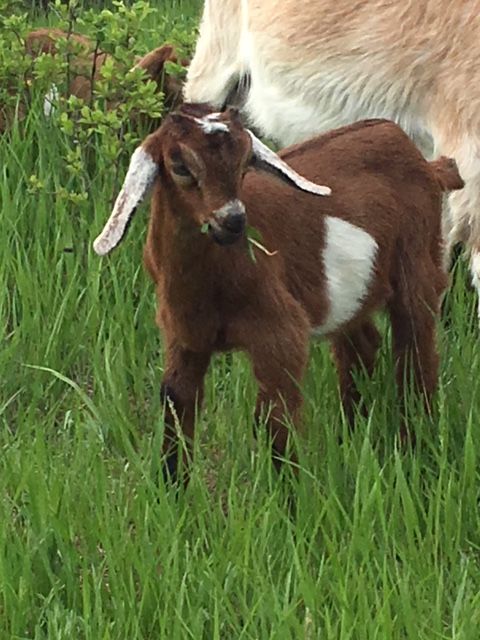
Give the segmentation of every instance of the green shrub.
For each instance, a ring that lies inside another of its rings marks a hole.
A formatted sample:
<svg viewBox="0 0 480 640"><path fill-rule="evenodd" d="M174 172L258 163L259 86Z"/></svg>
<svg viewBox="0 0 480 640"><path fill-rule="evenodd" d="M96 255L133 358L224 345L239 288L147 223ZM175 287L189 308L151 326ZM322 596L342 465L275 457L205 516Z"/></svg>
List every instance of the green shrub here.
<svg viewBox="0 0 480 640"><path fill-rule="evenodd" d="M50 18L55 27L64 31L67 36L56 41L57 55L43 54L34 59L26 53L25 37L32 28L31 17L21 0L0 0L0 128L18 127L20 136L32 119L43 119L43 126L59 129L61 133L64 163L71 187L58 195L76 202L86 199L88 183L104 171L108 171L131 153L132 149L154 124L165 115L164 96L155 82L147 78L143 70L132 69L136 56L145 55L151 47L147 42L159 47L164 41L155 38L164 36L183 55L190 54L195 38L194 27L177 26L174 22L170 24L147 0L137 0L132 3L114 0L107 9L87 8L78 0L70 0L67 4L57 0L51 3ZM70 82L78 72L78 60L84 50L72 36L78 33L89 37L95 52L105 52L109 56L99 70L92 56L82 74L90 84L90 94L87 100L69 94ZM34 174L31 179L31 188L42 189L42 181ZM181 75L184 70L179 65L169 65L168 73ZM43 113L47 94L51 114L48 119Z"/></svg>

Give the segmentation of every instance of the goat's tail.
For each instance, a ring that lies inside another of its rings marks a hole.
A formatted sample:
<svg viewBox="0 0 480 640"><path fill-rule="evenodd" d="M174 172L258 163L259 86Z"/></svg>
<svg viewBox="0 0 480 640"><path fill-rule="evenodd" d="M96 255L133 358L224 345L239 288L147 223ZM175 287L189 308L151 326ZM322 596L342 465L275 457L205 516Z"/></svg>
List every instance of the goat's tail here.
<svg viewBox="0 0 480 640"><path fill-rule="evenodd" d="M459 172L456 161L453 158L442 156L434 161L429 162L430 167L432 170L435 177L440 185L442 191L446 192L454 190L458 190L463 188L465 184Z"/></svg>

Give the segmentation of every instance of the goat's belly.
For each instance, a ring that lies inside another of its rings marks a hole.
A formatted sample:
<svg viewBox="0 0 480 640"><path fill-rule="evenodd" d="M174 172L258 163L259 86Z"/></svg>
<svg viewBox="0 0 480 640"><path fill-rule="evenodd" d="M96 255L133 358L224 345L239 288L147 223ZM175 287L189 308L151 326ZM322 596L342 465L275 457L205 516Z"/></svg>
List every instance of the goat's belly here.
<svg viewBox="0 0 480 640"><path fill-rule="evenodd" d="M320 61L300 67L273 64L259 47L257 55L254 47L248 66L250 73L250 88L246 105L246 110L252 124L284 146L303 141L321 132L365 118L381 117L394 120L411 135L425 132L424 119L408 88L400 82L395 83L389 73L364 65Z"/></svg>
<svg viewBox="0 0 480 640"><path fill-rule="evenodd" d="M326 281L327 297L329 305L327 314L321 325L313 329L314 335L323 335L335 331L353 319L360 311L368 295L375 276L375 263L378 250L377 242L371 235L362 229L350 223L339 218L328 216L326 220L326 241L323 253L324 270Z"/></svg>

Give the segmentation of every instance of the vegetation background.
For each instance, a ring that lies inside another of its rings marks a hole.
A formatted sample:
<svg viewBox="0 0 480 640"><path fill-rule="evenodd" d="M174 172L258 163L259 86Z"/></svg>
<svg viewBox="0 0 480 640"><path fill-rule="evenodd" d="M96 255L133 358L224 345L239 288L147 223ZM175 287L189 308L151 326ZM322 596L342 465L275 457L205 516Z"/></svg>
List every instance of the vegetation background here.
<svg viewBox="0 0 480 640"><path fill-rule="evenodd" d="M464 267L458 264L448 299L448 318L439 329L442 369L435 416L430 421L410 397L410 422L418 437L415 451L399 452L396 437L398 425L388 327L381 321L386 340L373 381L358 379L372 408L369 420L358 417L356 432L349 434L341 413L335 376L326 344L312 344L311 364L305 383L305 422L298 478L286 467L280 478L271 471L267 443L254 441L251 433L255 388L245 357L219 358L209 374L204 411L199 420L193 479L186 493L165 487L161 477L162 418L158 391L162 368L161 342L154 321L154 292L141 264L141 251L146 225L146 207L139 212L121 249L107 260L94 256L91 246L119 189L129 155L145 132L131 114L163 115L163 100L137 76L107 68L90 104L66 98L69 46L55 60L45 55L34 63L24 55L24 34L34 26L49 25L88 34L126 70L134 57L168 41L188 54L194 46L201 2L192 0L37 4L0 0L0 106L14 112L26 108L26 118L14 121L0 142L0 639L72 640L179 639L313 639L478 640L480 625L479 427L480 423L478 326ZM43 97L54 80L61 92L53 119L43 116ZM112 95L123 98L113 110L104 109Z"/></svg>

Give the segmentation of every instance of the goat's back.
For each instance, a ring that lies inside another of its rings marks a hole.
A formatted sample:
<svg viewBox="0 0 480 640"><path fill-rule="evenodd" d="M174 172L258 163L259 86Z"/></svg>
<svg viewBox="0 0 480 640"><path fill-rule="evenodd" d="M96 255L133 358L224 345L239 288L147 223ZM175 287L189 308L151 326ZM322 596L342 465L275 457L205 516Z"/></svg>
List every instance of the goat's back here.
<svg viewBox="0 0 480 640"><path fill-rule="evenodd" d="M441 187L429 164L404 132L392 122L384 120L366 120L332 131L303 143L286 148L279 155L298 172L313 182L330 185L332 196L321 198L295 191L271 178L256 174L247 176L244 189L251 224L274 228L277 237L279 227L295 227L314 237L317 230L321 234L323 222L322 214L339 217L368 231L380 243L388 244L400 234L413 233L424 225L426 234L435 233L440 223ZM259 200L263 203L261 208L256 204Z"/></svg>
<svg viewBox="0 0 480 640"><path fill-rule="evenodd" d="M330 246L345 270L354 269L364 250L366 259L371 260L371 245L366 234L377 244L373 268L379 276L373 281L369 296L372 308L386 298L403 260L417 263L420 270L424 264L433 265L432 278L441 280L442 247L441 232L442 186L435 169L425 159L405 133L393 122L381 120L368 120L335 130L306 142L283 150L280 155L297 171L308 179L331 187L333 193L325 198L301 192L259 173L247 174L242 196L246 205L249 224L260 229L267 250L279 252L276 257L263 259L261 268L265 270L265 279L274 269L286 281L289 289L308 311L315 327L321 324L325 307L318 298L325 278L324 250L329 242L337 242L337 247ZM342 232L334 238L327 232L328 216L349 223L355 228L340 224L333 225Z"/></svg>

